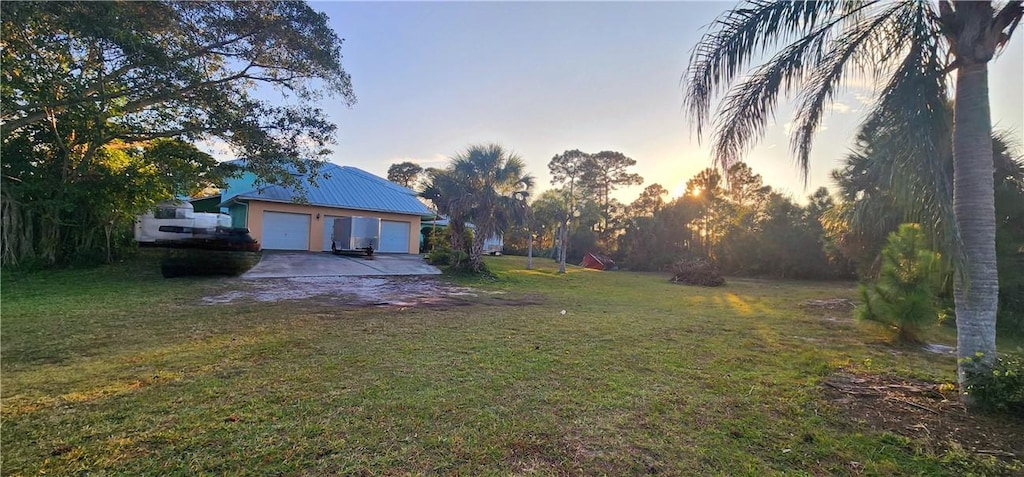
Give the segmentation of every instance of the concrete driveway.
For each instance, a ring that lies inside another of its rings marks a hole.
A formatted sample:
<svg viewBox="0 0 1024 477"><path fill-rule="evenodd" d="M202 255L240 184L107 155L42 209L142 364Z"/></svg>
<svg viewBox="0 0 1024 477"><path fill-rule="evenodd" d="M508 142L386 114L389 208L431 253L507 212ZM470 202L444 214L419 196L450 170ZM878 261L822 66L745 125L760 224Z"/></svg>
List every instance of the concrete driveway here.
<svg viewBox="0 0 1024 477"><path fill-rule="evenodd" d="M245 279L268 278L321 277L346 276L390 276L413 275L437 275L442 273L439 269L430 265L419 255L399 254L375 254L371 257L360 255L335 255L323 252L264 251L261 262L240 277Z"/></svg>

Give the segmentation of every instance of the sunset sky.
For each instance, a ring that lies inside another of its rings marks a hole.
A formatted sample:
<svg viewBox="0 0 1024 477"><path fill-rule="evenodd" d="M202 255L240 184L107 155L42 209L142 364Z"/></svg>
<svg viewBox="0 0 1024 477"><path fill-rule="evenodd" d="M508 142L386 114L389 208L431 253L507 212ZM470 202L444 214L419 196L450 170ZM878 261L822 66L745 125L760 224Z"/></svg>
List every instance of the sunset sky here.
<svg viewBox="0 0 1024 477"><path fill-rule="evenodd" d="M651 3L311 3L329 16L334 29L343 39L344 68L351 74L358 102L354 107L324 104L340 131L331 161L385 176L389 164L409 160L426 167L443 165L447 158L473 143L498 142L522 156L541 190L551 187L546 165L552 156L568 149L621 151L639 162L635 169L649 184L656 182L677 193L691 176L711 164L707 146L700 147L682 108L681 79L691 51L708 25L734 2ZM783 104L762 142L747 157L747 163L771 185L801 200L819 186L831 186L829 175L849 146L871 95L872 84L853 84L844 92L817 139L806 190L789 152L787 131L792 109ZM1024 121L1022 83L1024 76L1022 36L1020 31L990 70L993 123L1020 136ZM616 194L621 201L632 201L642 187L634 187Z"/></svg>

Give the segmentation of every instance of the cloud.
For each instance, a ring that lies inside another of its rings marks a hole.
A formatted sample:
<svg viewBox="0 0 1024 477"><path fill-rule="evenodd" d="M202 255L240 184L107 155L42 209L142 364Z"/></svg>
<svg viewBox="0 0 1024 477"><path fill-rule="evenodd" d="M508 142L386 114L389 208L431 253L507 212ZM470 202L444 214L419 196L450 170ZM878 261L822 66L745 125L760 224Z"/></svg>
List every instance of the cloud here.
<svg viewBox="0 0 1024 477"><path fill-rule="evenodd" d="M389 164L392 164L404 162L411 162L421 166L422 167L427 167L441 165L446 163L450 160L445 154L436 153L425 158L417 157L394 157L389 160Z"/></svg>
<svg viewBox="0 0 1024 477"><path fill-rule="evenodd" d="M832 103L830 107L830 111L834 113L841 113L839 114L849 113L854 110L848 105L839 101Z"/></svg>
<svg viewBox="0 0 1024 477"><path fill-rule="evenodd" d="M435 153L430 159L426 159L422 160L422 164L441 164L446 163L450 160L448 156L444 154L439 153Z"/></svg>

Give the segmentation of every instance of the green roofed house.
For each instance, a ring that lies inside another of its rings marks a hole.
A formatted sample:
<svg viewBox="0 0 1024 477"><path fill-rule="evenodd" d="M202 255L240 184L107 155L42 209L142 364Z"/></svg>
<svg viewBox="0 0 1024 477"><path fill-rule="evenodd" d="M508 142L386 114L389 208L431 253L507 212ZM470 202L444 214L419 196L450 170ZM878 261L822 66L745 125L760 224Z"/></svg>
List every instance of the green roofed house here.
<svg viewBox="0 0 1024 477"><path fill-rule="evenodd" d="M228 187L221 192L220 209L232 215L232 227L246 227L264 249L275 250L330 251L334 219L344 217L370 217L380 219L380 238L375 251L385 253L417 253L419 248L420 219L432 219L435 215L417 197L416 192L357 168L340 166L324 162L321 166L316 185L311 185L304 178L299 181L306 193L305 202L299 203L292 189L276 185L255 186L255 175L250 172L243 172L228 181ZM244 161L240 160L236 163L244 167Z"/></svg>

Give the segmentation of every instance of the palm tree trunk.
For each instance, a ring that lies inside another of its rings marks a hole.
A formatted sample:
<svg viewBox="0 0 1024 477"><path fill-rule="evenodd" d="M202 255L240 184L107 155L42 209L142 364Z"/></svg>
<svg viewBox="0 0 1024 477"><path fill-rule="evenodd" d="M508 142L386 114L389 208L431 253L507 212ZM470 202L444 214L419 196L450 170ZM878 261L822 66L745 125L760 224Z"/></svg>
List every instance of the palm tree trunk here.
<svg viewBox="0 0 1024 477"><path fill-rule="evenodd" d="M462 260L462 254L465 253L465 249L463 240L465 228L464 224L460 220L449 219L449 241L452 251L452 261L450 265L455 269L460 269L463 267Z"/></svg>
<svg viewBox="0 0 1024 477"><path fill-rule="evenodd" d="M954 120L954 211L962 239L966 261L964 270L956 274L954 291L957 331L958 367L958 380L963 390L970 373L989 370L996 357L995 329L998 298L998 278L996 265L993 167L987 62L961 64L957 77ZM973 404L970 396L964 396L965 404Z"/></svg>
<svg viewBox="0 0 1024 477"><path fill-rule="evenodd" d="M483 258L483 244L486 236L479 227L474 232L474 233L469 256L469 270L474 273L478 273L484 270Z"/></svg>

